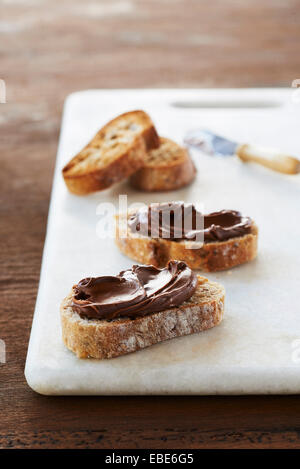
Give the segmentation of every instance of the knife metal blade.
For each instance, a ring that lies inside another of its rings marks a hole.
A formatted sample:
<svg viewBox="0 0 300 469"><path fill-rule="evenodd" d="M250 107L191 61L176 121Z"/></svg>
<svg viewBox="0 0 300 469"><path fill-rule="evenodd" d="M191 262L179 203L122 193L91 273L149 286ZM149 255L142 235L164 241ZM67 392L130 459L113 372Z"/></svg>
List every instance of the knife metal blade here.
<svg viewBox="0 0 300 469"><path fill-rule="evenodd" d="M188 145L196 148L201 150L206 153L213 155L226 156L234 155L239 144L235 142L221 136L217 135L210 131L205 129L196 129L188 132L184 138L184 143Z"/></svg>

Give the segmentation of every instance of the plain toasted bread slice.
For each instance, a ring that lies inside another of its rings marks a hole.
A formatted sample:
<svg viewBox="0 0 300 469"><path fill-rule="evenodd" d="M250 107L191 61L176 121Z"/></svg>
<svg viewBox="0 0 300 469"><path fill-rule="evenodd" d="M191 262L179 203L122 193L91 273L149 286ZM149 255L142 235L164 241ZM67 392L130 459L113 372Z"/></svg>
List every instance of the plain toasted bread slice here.
<svg viewBox="0 0 300 469"><path fill-rule="evenodd" d="M120 250L127 256L143 264L151 264L157 267L164 267L170 259L174 259L183 261L187 263L191 269L207 271L216 271L228 269L252 260L256 257L257 253L258 233L258 229L255 223L253 222L250 233L240 237L236 237L225 241L204 243L197 248L196 243L192 241L174 241L162 238L152 238L135 233L128 228L126 236L123 236L124 231L122 227L122 235L120 235L120 228L126 224L130 215L126 214L116 216L116 242Z"/></svg>
<svg viewBox="0 0 300 469"><path fill-rule="evenodd" d="M81 195L96 191L105 189L129 176L143 166L147 155L147 151L155 148L159 146L159 138L152 121L148 114L143 111L138 110L122 114L105 125L96 135L63 169L62 173L67 186L70 192Z"/></svg>
<svg viewBox="0 0 300 469"><path fill-rule="evenodd" d="M175 190L190 184L194 179L196 174L196 170L193 162L186 148L182 147L173 141L169 139L161 137L159 147L148 152L145 165L130 177L130 183L137 189L145 191L166 191Z"/></svg>
<svg viewBox="0 0 300 469"><path fill-rule="evenodd" d="M121 318L110 321L93 319L82 319L71 307L73 291L63 301L61 307L61 313L62 335L65 345L80 358L94 358L101 359L115 357L139 350L165 340L203 331L213 327L220 323L223 317L225 292L224 288L219 284L198 276L198 286L193 296L179 307L170 309L134 319Z"/></svg>

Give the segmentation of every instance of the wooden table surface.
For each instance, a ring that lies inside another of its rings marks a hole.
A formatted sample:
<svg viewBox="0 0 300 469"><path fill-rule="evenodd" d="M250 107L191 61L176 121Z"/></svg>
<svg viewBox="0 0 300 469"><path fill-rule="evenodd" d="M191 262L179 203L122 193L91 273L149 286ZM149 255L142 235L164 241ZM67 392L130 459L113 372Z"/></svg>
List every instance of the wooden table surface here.
<svg viewBox="0 0 300 469"><path fill-rule="evenodd" d="M239 0L149 0L81 1L77 0L43 1L0 0L0 78L5 80L7 89L7 104L0 104L1 275L0 280L1 297L0 336L6 343L8 361L0 366L0 448L57 448L64 447L89 448L181 448L300 447L300 400L299 396L231 397L143 397L55 398L36 395L26 384L23 373L32 318L38 285L51 185L64 98L73 91L87 88L140 87L221 87L289 86L300 74L300 1Z"/></svg>

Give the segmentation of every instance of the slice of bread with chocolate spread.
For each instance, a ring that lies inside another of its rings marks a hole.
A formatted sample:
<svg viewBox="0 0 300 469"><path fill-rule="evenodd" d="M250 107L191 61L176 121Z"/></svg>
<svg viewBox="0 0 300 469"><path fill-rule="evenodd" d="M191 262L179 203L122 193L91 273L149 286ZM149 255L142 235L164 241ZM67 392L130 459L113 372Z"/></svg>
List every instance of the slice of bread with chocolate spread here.
<svg viewBox="0 0 300 469"><path fill-rule="evenodd" d="M158 267L165 266L170 259L176 259L184 261L193 269L208 271L217 271L231 268L254 259L257 255L258 229L252 218L242 216L239 212L231 210L224 210L203 216L192 205L181 202L171 202L173 203L154 204L144 209L125 214L119 214L116 218L116 242L120 250L129 257L144 264L152 264ZM182 219L182 214L185 209L190 216L192 221L188 227L180 223L179 234L175 224ZM199 214L203 226L199 229L193 225ZM169 217L164 226L162 219L169 210ZM153 220L157 222L157 226L154 226Z"/></svg>
<svg viewBox="0 0 300 469"><path fill-rule="evenodd" d="M222 286L195 274L184 262L170 261L165 269L158 269L153 266L134 266L118 275L84 279L77 284L63 301L61 307L62 338L66 346L80 358L95 358L100 359L116 357L139 350L165 340L200 332L216 326L223 319L225 291Z"/></svg>

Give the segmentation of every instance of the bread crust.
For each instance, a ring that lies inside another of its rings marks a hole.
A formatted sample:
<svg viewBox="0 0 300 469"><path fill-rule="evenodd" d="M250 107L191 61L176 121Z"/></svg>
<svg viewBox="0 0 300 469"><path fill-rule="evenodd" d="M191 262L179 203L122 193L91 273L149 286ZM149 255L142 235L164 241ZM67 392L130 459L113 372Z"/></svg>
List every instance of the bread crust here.
<svg viewBox="0 0 300 469"><path fill-rule="evenodd" d="M126 237L121 237L120 232L120 221L126 224L127 215L120 215L116 217L116 242L121 252L132 259L144 264L152 264L157 267L164 267L170 259L181 260L185 262L193 269L211 272L229 269L252 260L257 256L258 232L258 228L253 221L250 233L243 236L230 239L225 241L204 243L201 247L194 249L189 248L192 242L183 241L177 242L166 239L158 238L152 238L133 233L128 228Z"/></svg>
<svg viewBox="0 0 300 469"><path fill-rule="evenodd" d="M166 153L176 153L176 160L167 157L161 159L163 161L155 165L151 164L147 164L136 172L130 176L130 182L132 186L139 190L152 192L161 191L167 191L179 189L189 184L194 180L196 173L196 168L186 148L181 147L176 143L171 140L164 138L160 138L161 145L159 148L148 153L148 159L150 154L156 152L161 152L163 158L164 156L164 148L166 148Z"/></svg>
<svg viewBox="0 0 300 469"><path fill-rule="evenodd" d="M146 156L148 150L156 148L159 144L159 138L155 128L149 116L142 111L132 111L121 115L114 119L104 126L88 144L63 168L62 173L66 184L70 192L78 195L82 195L99 190L103 190L128 177L142 167L145 163ZM85 158L85 152L90 149L90 151L100 146L104 135L109 131L113 131L114 127L128 119L136 120L144 125L140 132L132 139L132 144L120 145L120 154L105 165L99 165L98 169L96 165L91 166L87 161L87 168L83 171L76 171L76 166L78 162L82 162Z"/></svg>
<svg viewBox="0 0 300 469"><path fill-rule="evenodd" d="M80 358L95 358L100 359L111 358L130 353L169 339L203 331L213 327L220 323L223 317L225 293L224 287L214 282L210 282L198 275L198 286L194 295L179 307L160 312L150 314L146 316L134 319L122 318L111 321L82 319L71 307L72 292L62 301L61 308L62 337L65 345Z"/></svg>

